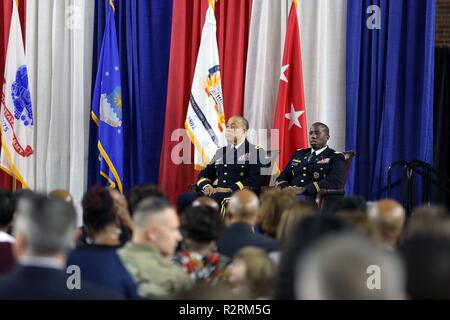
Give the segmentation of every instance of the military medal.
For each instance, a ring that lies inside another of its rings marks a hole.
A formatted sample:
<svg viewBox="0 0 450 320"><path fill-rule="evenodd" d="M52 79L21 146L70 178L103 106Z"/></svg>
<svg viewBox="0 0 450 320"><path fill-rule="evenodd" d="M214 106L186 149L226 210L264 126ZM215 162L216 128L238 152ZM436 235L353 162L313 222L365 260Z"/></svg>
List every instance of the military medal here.
<svg viewBox="0 0 450 320"><path fill-rule="evenodd" d="M317 179L321 176L320 175L318 172L314 172L313 175L314 178Z"/></svg>

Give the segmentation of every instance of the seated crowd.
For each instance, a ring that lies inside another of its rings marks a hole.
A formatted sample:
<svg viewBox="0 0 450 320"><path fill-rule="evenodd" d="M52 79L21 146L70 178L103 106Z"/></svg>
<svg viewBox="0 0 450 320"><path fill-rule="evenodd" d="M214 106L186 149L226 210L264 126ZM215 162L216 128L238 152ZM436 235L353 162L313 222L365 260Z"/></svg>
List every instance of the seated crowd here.
<svg viewBox="0 0 450 320"><path fill-rule="evenodd" d="M450 299L450 215L445 207L419 207L408 218L401 204L390 199L370 203L359 197L348 197L337 200L330 209L320 212L315 205L299 200L293 189L267 189L258 197L253 191L246 189L234 193L223 212L216 201L201 196L181 213L170 203L166 195L154 186L137 186L125 196L109 188L93 187L82 198L83 225L77 228L77 216L72 197L66 192L58 190L46 196L23 190L12 193L0 190L0 299L274 299Z"/></svg>

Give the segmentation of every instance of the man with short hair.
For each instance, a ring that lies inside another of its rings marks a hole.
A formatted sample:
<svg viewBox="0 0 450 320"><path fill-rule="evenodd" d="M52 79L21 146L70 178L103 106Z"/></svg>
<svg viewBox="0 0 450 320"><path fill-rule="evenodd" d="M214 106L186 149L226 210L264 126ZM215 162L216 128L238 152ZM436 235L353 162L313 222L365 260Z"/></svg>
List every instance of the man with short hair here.
<svg viewBox="0 0 450 320"><path fill-rule="evenodd" d="M227 218L229 225L224 231L217 242L218 251L222 254L230 258L234 257L235 253L244 247L251 246L260 248L268 252L277 251L277 244L275 240L260 234L255 233L254 228L259 210L259 200L255 193L249 190L243 190L234 194L230 200L227 211Z"/></svg>
<svg viewBox="0 0 450 320"><path fill-rule="evenodd" d="M119 251L119 254L138 287L138 293L141 297L149 299L155 298L159 298L163 299L172 297L177 293L190 287L191 285L190 279L184 271L170 260L182 238L179 228L180 226L179 219L177 213L167 200L160 198L147 198L140 203L135 210L133 217L134 225L134 229L132 241Z"/></svg>
<svg viewBox="0 0 450 320"><path fill-rule="evenodd" d="M245 189L249 189L259 193L267 178L267 177L261 169L270 165L270 160L267 156L264 150L248 142L246 138L246 134L249 129L248 121L244 118L239 116L234 116L229 119L226 129L226 138L228 145L218 150L211 162L199 175L197 185L199 191L184 194L179 197L178 202L178 208L182 212L191 205L194 200L202 196L212 197L221 207L223 200L229 198L234 192Z"/></svg>
<svg viewBox="0 0 450 320"><path fill-rule="evenodd" d="M42 195L33 195L20 200L16 210L15 236L16 240L15 247L20 264L0 281L0 299L115 299L123 299L120 294L98 287L86 281L82 281L79 287L71 288L69 276L64 269L66 264L67 253L75 236L76 222L76 215L75 208L70 204L58 199L50 199Z"/></svg>
<svg viewBox="0 0 450 320"><path fill-rule="evenodd" d="M311 148L297 150L283 171L277 179L277 187L284 188L290 187L295 191L297 195L306 195L308 200L312 200L320 189L340 189L344 180L345 168L345 158L344 154L337 152L326 145L330 138L328 125L318 122L312 125L309 133Z"/></svg>
<svg viewBox="0 0 450 320"><path fill-rule="evenodd" d="M356 233L343 233L330 235L320 240L309 248L307 252L298 259L295 281L296 293L296 298L302 300L396 300L405 298L406 278L403 264L399 256L394 252L390 252L377 246L366 238Z"/></svg>

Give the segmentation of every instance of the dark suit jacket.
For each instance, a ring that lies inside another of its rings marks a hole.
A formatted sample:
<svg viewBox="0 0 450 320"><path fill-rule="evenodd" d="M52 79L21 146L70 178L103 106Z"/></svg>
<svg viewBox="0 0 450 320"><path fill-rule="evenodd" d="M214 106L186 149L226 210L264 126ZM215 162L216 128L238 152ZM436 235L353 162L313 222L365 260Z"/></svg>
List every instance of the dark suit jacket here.
<svg viewBox="0 0 450 320"><path fill-rule="evenodd" d="M221 236L217 242L218 251L222 254L228 257L233 258L236 253L241 249L245 247L250 246L257 247L262 249L269 253L270 252L278 250L276 241L263 235L255 233L250 225L246 224L231 224L228 228L224 230Z"/></svg>
<svg viewBox="0 0 450 320"><path fill-rule="evenodd" d="M7 242L0 242L0 275L5 274L11 270L14 266L15 265L15 261L13 253L13 248L11 243Z"/></svg>
<svg viewBox="0 0 450 320"><path fill-rule="evenodd" d="M8 274L0 278L0 300L119 300L124 298L119 294L96 286L91 284L86 281L81 281L81 290L69 290L67 287L67 280L69 275L60 270L40 267L22 266L18 265Z"/></svg>

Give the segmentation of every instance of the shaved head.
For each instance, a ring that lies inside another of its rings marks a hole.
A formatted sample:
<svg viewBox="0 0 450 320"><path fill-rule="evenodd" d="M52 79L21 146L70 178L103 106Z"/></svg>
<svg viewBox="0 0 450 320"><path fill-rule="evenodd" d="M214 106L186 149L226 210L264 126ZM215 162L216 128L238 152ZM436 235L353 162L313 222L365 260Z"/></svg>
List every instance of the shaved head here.
<svg viewBox="0 0 450 320"><path fill-rule="evenodd" d="M58 199L62 200L69 203L73 204L73 198L71 194L68 191L60 189L58 189L49 193L49 198Z"/></svg>
<svg viewBox="0 0 450 320"><path fill-rule="evenodd" d="M259 200L255 193L249 190L243 190L234 194L231 199L228 206L228 212L231 214L232 218L240 220L243 219L245 220L250 219L256 219L259 209Z"/></svg>
<svg viewBox="0 0 450 320"><path fill-rule="evenodd" d="M374 219L383 238L386 242L390 242L394 245L400 236L404 226L405 220L405 211L402 205L396 201L391 199L386 199L380 201L376 203L376 208L372 212L372 218Z"/></svg>

